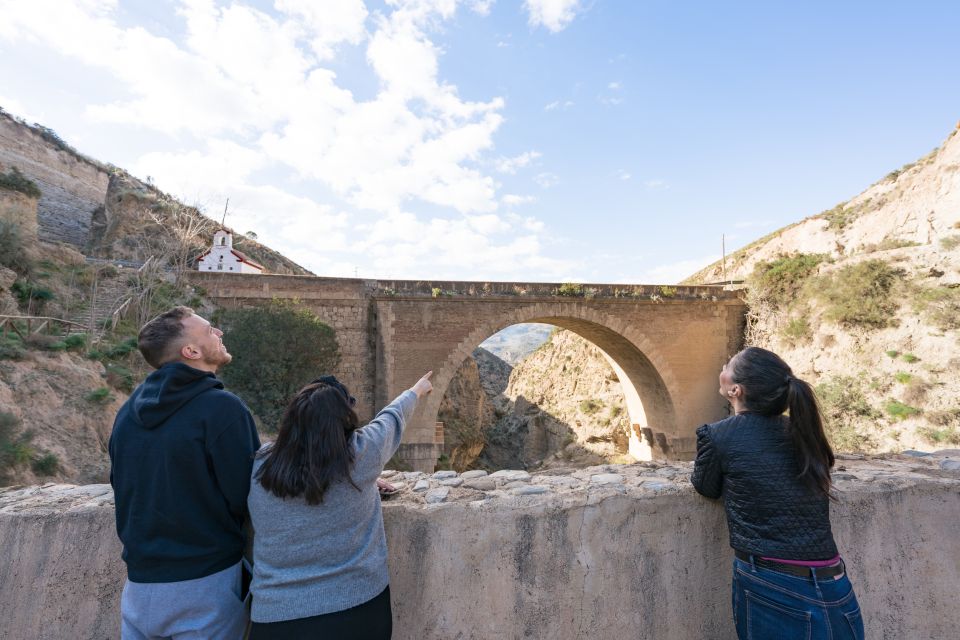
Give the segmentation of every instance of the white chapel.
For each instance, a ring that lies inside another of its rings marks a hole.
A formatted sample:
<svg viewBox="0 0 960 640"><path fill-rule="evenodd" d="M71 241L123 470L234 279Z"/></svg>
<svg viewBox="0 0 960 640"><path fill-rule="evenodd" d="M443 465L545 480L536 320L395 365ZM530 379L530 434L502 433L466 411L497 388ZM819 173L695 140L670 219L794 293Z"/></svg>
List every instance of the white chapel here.
<svg viewBox="0 0 960 640"><path fill-rule="evenodd" d="M233 248L232 233L222 228L215 232L213 239L213 246L198 258L198 271L215 271L241 273L263 274L265 270L263 266L257 263L241 252Z"/></svg>

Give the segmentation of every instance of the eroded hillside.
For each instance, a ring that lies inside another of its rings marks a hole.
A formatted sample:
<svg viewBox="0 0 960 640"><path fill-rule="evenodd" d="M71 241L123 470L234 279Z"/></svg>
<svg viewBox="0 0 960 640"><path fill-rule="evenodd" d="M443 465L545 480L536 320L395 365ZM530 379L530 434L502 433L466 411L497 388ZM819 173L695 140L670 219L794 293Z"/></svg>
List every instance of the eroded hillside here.
<svg viewBox="0 0 960 640"><path fill-rule="evenodd" d="M727 279L746 281L752 313L747 342L774 350L784 356L798 374L816 384L836 446L843 450L927 450L960 445L960 137L955 129L940 148L890 174L849 201L764 237L727 258ZM719 262L692 276L688 282L719 281L724 270Z"/></svg>
<svg viewBox="0 0 960 640"><path fill-rule="evenodd" d="M479 349L464 362L451 384L443 401L439 418L444 423L447 461L454 468L530 468L560 465L583 466L611 461L626 461L629 421L620 384L601 351L574 333L558 330L540 347L513 367L489 352Z"/></svg>

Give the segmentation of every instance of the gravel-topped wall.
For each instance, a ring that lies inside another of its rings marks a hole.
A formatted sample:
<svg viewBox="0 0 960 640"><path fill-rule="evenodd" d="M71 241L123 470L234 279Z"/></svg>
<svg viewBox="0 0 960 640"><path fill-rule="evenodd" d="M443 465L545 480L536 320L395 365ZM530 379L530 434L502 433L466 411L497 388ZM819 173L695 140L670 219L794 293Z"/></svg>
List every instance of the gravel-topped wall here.
<svg viewBox="0 0 960 640"><path fill-rule="evenodd" d="M734 639L729 602L730 553L721 505L696 495L689 483L690 463L640 463L531 474L524 471L438 473L384 472L402 491L384 504L390 556L395 630L397 640L536 638L555 640L585 638ZM960 450L926 456L842 457L834 473L838 498L832 509L835 533L859 596L869 638L955 638L960 625L960 608L955 606L960 580ZM118 638L118 606L124 571L113 527L112 495L107 485L51 485L0 490L0 638Z"/></svg>

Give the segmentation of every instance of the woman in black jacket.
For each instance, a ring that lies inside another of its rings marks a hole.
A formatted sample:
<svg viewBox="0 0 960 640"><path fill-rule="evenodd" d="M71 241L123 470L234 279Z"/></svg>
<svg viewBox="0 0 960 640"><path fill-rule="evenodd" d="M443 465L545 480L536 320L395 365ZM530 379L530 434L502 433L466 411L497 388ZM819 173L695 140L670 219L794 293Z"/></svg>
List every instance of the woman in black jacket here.
<svg viewBox="0 0 960 640"><path fill-rule="evenodd" d="M740 639L862 640L864 633L859 606L833 538L829 517L831 484L830 471L835 459L826 437L816 399L809 383L794 377L790 368L776 353L750 346L733 357L719 374L720 392L731 403L735 416L697 429L697 456L691 482L699 493L710 498L723 497L731 543L735 551L732 601L737 632Z"/></svg>

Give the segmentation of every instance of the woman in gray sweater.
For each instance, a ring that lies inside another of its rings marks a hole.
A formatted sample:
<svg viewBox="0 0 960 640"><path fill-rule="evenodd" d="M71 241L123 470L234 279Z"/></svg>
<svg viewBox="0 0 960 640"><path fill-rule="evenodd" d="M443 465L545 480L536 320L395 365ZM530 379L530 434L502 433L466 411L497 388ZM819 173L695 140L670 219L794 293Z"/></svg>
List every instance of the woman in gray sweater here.
<svg viewBox="0 0 960 640"><path fill-rule="evenodd" d="M283 418L276 442L262 447L255 458L248 507L254 530L251 640L327 637L341 639L388 640L392 630L386 543L377 480L385 465L399 446L405 424L414 411L418 399L431 391L430 372L378 413L372 422L361 428L348 390L332 376L325 376L304 387L290 403Z"/></svg>

